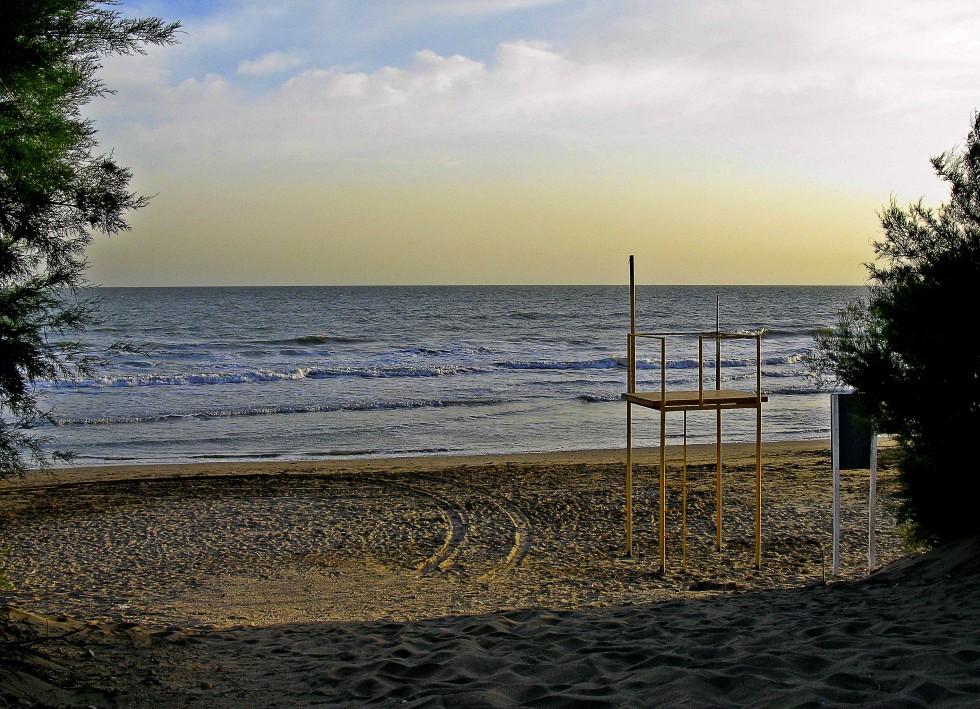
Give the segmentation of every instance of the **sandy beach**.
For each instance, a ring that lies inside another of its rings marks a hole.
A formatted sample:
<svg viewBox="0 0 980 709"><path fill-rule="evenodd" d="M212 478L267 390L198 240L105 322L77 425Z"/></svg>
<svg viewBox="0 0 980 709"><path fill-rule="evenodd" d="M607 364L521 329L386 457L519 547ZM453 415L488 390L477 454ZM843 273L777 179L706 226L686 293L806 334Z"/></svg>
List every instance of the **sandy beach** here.
<svg viewBox="0 0 980 709"><path fill-rule="evenodd" d="M681 570L679 548L669 548L667 574L660 573L655 527L657 484L655 451L640 455L635 484L636 554L625 557L622 451L316 462L235 463L75 469L0 485L0 535L9 549L3 564L13 589L2 592L7 640L34 639L48 664L15 665L0 678L0 697L29 706L386 706L812 706L854 703L885 706L974 705L980 690L980 631L975 622L980 585L974 547L911 561L894 520L897 485L886 451L879 479L878 562L889 567L866 580L867 472L843 473L844 528L841 578L830 578L831 480L829 446L822 440L765 446L763 568L754 569L752 450L741 446L726 447L724 548L714 550L714 448L691 449L688 569Z"/></svg>

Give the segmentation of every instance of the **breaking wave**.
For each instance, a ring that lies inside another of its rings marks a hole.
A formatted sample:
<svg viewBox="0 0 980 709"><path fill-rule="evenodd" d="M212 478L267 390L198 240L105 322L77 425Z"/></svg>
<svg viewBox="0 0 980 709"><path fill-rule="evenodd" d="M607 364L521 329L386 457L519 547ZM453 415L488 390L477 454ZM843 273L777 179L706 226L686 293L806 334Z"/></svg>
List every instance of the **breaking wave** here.
<svg viewBox="0 0 980 709"><path fill-rule="evenodd" d="M478 368L456 365L448 365L432 367L395 366L339 367L306 367L278 370L258 370L235 372L157 375L151 374L121 375L68 382L48 383L42 386L61 389L86 388L180 386L199 386L284 381L308 379L324 379L346 377L377 378L398 378L450 376L482 371Z"/></svg>
<svg viewBox="0 0 980 709"><path fill-rule="evenodd" d="M327 412L400 410L426 408L495 406L506 402L502 399L492 398L476 398L474 399L410 399L367 402L346 402L330 404L303 406L263 407L251 407L233 410L212 410L187 413L172 413L148 416L89 418L66 418L57 420L57 426L130 424L135 423L148 423L183 420L202 420L237 417L262 416Z"/></svg>

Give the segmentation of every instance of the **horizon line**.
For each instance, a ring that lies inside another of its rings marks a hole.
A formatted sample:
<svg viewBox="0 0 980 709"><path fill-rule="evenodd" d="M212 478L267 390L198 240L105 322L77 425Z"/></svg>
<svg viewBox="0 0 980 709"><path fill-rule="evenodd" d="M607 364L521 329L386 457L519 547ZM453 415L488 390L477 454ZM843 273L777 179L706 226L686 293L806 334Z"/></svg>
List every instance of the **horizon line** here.
<svg viewBox="0 0 980 709"><path fill-rule="evenodd" d="M547 288L564 287L629 287L629 283L557 283L551 284L529 283L405 283L375 284L353 283L351 284L182 284L160 285L114 285L92 284L82 287L104 289L117 288L140 289L163 288L467 288L498 287ZM636 283L637 287L731 288L757 287L762 288L785 287L847 288L866 287L866 283L848 284L766 283L734 284L690 283Z"/></svg>

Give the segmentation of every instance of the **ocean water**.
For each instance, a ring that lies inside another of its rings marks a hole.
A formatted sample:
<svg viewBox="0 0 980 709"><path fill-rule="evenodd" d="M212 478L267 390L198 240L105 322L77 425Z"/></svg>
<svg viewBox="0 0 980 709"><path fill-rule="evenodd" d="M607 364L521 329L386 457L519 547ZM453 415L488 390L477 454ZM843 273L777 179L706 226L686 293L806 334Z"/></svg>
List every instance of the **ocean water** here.
<svg viewBox="0 0 980 709"><path fill-rule="evenodd" d="M100 376L73 384L41 383L42 398L59 423L45 432L83 464L123 462L181 462L220 459L280 459L552 451L623 447L625 440L625 359L629 317L628 288L623 286L509 287L290 287L97 289L108 322L84 336L96 349L124 339L142 346L143 354L112 354ZM763 341L764 439L779 440L829 437L829 396L806 377L803 357L812 348L814 331L834 324L838 310L865 294L861 287L755 287L639 286L637 328L642 331L714 330L716 296L723 330L768 329ZM697 388L697 340L678 336L668 341L668 387ZM726 343L722 352L723 386L754 388L754 345ZM641 345L638 389L659 387L659 346ZM725 413L725 441L753 440L754 411ZM633 434L638 445L657 444L657 414L640 410ZM694 413L687 420L691 442L714 440L714 415ZM681 416L669 417L671 440L678 440Z"/></svg>

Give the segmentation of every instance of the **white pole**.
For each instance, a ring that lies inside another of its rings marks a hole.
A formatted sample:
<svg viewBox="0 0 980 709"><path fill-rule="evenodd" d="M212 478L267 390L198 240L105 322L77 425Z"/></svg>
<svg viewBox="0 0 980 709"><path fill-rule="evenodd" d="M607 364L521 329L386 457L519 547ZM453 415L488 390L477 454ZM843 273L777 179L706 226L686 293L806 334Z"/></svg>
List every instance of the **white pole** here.
<svg viewBox="0 0 980 709"><path fill-rule="evenodd" d="M839 395L831 394L831 435L833 478L833 515L832 538L832 575L837 576L840 572L840 466L839 461L840 453L839 448L840 444L839 419Z"/></svg>
<svg viewBox="0 0 980 709"><path fill-rule="evenodd" d="M868 562L869 574L875 570L876 560L875 556L876 552L876 508L877 486L877 435L873 433L871 438L870 459L869 507L868 546Z"/></svg>

